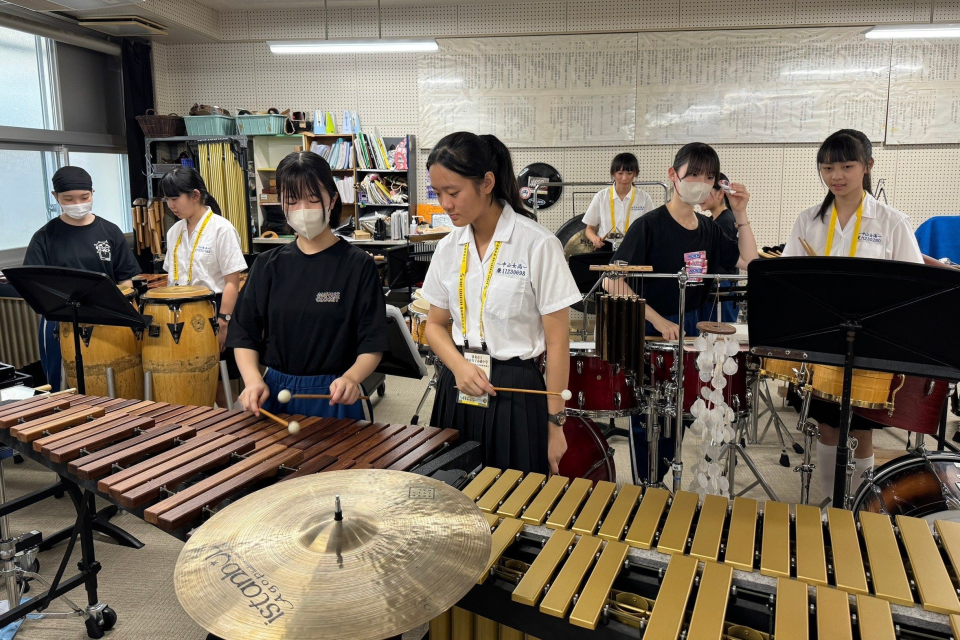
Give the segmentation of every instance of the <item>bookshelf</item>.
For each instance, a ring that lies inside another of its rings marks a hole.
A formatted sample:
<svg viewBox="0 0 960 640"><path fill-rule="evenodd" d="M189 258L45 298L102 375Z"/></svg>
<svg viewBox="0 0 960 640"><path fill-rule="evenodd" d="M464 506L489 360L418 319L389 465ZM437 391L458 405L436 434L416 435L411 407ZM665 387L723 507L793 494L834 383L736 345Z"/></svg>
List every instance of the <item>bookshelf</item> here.
<svg viewBox="0 0 960 640"><path fill-rule="evenodd" d="M351 155L350 162L352 167L348 169L331 169L334 178L340 179L352 177L355 185L357 181L356 168L356 158L354 154L355 137L350 134L316 134L305 131L302 136L304 150L310 150L313 143L332 146L339 141L349 142L351 146ZM341 224L345 223L351 218L355 218L357 213L356 193L354 194L353 203L344 202L341 197L342 206Z"/></svg>
<svg viewBox="0 0 960 640"><path fill-rule="evenodd" d="M253 144L253 154L257 209L257 228L262 234L264 220L271 219L275 221L283 219L282 209L276 198L263 193L264 189L270 187L270 180L274 179L277 166L283 158L301 148L304 143L301 135L265 136L252 136Z"/></svg>
<svg viewBox="0 0 960 640"><path fill-rule="evenodd" d="M415 169L417 165L417 143L415 135L394 137L388 136L382 137L385 149L398 146L402 141L407 140L407 163L408 169L401 170L393 169L357 169L356 178L358 185L368 175L373 173L392 176L405 176L407 180L408 203L404 204L372 205L360 204L358 199L358 210L362 214L369 211L380 210L407 210L407 225L409 226L410 216L415 215L417 208L417 192L416 173Z"/></svg>

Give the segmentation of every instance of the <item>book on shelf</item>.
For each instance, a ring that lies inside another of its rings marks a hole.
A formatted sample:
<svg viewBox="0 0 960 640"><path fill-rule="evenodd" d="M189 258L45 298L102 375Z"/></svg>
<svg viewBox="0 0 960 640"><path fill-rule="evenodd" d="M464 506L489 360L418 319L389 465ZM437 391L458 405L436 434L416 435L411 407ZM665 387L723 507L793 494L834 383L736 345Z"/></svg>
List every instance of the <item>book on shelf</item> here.
<svg viewBox="0 0 960 640"><path fill-rule="evenodd" d="M324 158L333 170L343 170L352 169L354 165L352 151L353 145L349 140L339 139L332 145L328 145L317 142L312 143L310 150Z"/></svg>
<svg viewBox="0 0 960 640"><path fill-rule="evenodd" d="M374 128L374 134L365 133L359 130L356 134L357 146L357 160L359 168L364 169L394 170L394 165L390 160L386 145L383 140L378 128Z"/></svg>
<svg viewBox="0 0 960 640"><path fill-rule="evenodd" d="M355 179L351 176L340 178L335 177L334 181L338 190L341 201L346 204L351 204L355 202Z"/></svg>

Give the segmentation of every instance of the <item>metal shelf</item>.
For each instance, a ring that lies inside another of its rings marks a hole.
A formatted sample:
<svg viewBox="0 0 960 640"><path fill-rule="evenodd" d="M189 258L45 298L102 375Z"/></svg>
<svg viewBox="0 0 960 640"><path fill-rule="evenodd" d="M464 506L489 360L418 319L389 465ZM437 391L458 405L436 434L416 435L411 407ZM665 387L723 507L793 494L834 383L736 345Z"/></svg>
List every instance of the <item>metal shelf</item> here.
<svg viewBox="0 0 960 640"><path fill-rule="evenodd" d="M408 173L410 170L394 170L372 169L361 169L359 168L356 170L358 174L362 172L367 173L367 172L374 173Z"/></svg>

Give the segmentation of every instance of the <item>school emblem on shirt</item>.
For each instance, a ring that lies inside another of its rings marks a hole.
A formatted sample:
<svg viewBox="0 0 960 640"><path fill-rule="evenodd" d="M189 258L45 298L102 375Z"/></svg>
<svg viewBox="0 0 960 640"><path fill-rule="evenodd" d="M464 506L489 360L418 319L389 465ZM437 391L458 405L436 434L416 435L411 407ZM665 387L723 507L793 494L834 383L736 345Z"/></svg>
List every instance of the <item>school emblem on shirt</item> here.
<svg viewBox="0 0 960 640"><path fill-rule="evenodd" d="M111 247L108 241L103 240L95 243L94 247L98 254L99 258L103 261L107 262L111 261L112 253Z"/></svg>
<svg viewBox="0 0 960 640"><path fill-rule="evenodd" d="M527 266L523 263L504 261L502 261L497 264L495 271L496 274L515 278L527 278Z"/></svg>
<svg viewBox="0 0 960 640"><path fill-rule="evenodd" d="M204 329L206 324L203 317L197 313L190 321L193 328L197 333L202 333Z"/></svg>
<svg viewBox="0 0 960 640"><path fill-rule="evenodd" d="M341 292L319 292L316 296L316 302L321 303L336 303L340 301Z"/></svg>

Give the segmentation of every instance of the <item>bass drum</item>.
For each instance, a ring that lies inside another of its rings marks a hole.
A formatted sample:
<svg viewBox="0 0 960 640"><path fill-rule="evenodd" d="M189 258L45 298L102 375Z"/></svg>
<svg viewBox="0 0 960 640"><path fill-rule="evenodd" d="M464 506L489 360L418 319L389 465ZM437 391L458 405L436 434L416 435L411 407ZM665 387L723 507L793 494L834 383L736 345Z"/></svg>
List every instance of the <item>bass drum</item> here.
<svg viewBox="0 0 960 640"><path fill-rule="evenodd" d="M930 522L942 519L960 521L960 455L948 452L928 454L925 458L913 455L905 455L890 461L876 469L872 483L864 482L858 490L853 503L853 512L865 511L892 515L902 515L922 518Z"/></svg>
<svg viewBox="0 0 960 640"><path fill-rule="evenodd" d="M591 420L574 416L567 416L563 429L567 444L566 452L559 462L559 475L569 478L584 478L590 480L595 484L599 481L607 481L616 483L616 470L613 450L595 423Z"/></svg>

